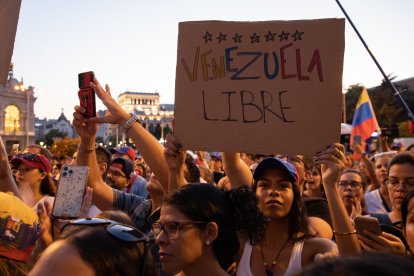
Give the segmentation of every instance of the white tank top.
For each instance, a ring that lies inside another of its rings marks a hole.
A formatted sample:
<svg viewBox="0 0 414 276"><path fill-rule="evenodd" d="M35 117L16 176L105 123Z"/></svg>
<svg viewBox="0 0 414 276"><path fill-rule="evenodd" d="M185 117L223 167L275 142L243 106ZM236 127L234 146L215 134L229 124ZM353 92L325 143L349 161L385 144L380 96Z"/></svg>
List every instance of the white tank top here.
<svg viewBox="0 0 414 276"><path fill-rule="evenodd" d="M292 275L297 273L302 270L301 260L304 241L304 239L295 243L292 252L288 267L284 274L285 275ZM243 252L242 257L238 265L236 276L253 276L250 267L250 261L252 250L252 246L249 241L246 241Z"/></svg>

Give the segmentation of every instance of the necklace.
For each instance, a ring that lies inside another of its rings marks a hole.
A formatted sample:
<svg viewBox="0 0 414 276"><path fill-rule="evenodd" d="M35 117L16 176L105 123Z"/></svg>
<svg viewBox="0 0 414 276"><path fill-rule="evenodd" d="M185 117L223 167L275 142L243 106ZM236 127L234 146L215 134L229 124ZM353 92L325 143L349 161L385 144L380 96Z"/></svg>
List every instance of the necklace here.
<svg viewBox="0 0 414 276"><path fill-rule="evenodd" d="M265 261L264 252L264 245L262 248L261 252L262 254L263 264L265 267L265 272L266 276L273 276L273 269L277 263L279 257L283 249L286 245L289 240L289 238L287 238L279 250L277 254L275 259L273 260L271 264L269 264Z"/></svg>

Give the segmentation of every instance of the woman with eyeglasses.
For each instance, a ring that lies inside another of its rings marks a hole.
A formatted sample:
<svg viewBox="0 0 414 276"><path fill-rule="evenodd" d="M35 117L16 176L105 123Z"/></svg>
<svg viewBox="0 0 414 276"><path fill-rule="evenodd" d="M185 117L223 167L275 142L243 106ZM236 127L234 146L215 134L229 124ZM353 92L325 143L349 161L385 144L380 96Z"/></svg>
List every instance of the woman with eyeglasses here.
<svg viewBox="0 0 414 276"><path fill-rule="evenodd" d="M360 245L363 250L370 251L375 251L389 253L394 253L404 255L405 251L404 245L407 243L402 232L403 227L402 204L405 196L410 192L414 191L414 156L408 153L399 153L390 160L388 167L388 177L386 181L392 208L391 212L387 213L370 213L370 215L378 219L382 231L381 235L376 235L369 231L365 231L358 236Z"/></svg>
<svg viewBox="0 0 414 276"><path fill-rule="evenodd" d="M163 272L188 276L193 275L228 275L226 271L235 260L236 255L240 247L239 236L243 236L249 239L254 243L260 239L264 230L264 220L257 206L257 200L254 194L245 187L228 191L206 183L187 183L184 177L186 152L174 136L170 135L165 143L164 155L169 171L169 177L168 188L170 192L163 202L161 207L159 219L153 225L152 229L156 242L159 247L159 255Z"/></svg>
<svg viewBox="0 0 414 276"><path fill-rule="evenodd" d="M20 192L25 203L35 208L40 201L47 200L52 204L56 189L55 184L50 174L51 168L49 160L44 156L40 154L21 154L11 160L12 167L15 171L16 182L17 182Z"/></svg>
<svg viewBox="0 0 414 276"><path fill-rule="evenodd" d="M345 169L342 173L337 184L337 188L340 196L344 204L348 214L350 218L354 219L357 216L366 214L365 209L363 198L364 192L364 188L366 184L364 176L359 170L351 169Z"/></svg>
<svg viewBox="0 0 414 276"><path fill-rule="evenodd" d="M401 204L403 199L407 193L414 190L414 156L409 153L400 153L393 157L390 161L388 167L388 177L386 181L389 195L392 207L391 212L385 214L381 213L373 213L370 215L377 218L381 224L393 225L401 229Z"/></svg>
<svg viewBox="0 0 414 276"><path fill-rule="evenodd" d="M70 276L77 275L87 276L92 275L98 276L115 275L131 276L135 275L148 276L156 275L153 268L151 254L147 254L150 241L149 237L144 234L132 226L113 221L107 219L95 218L90 219L80 219L72 221L62 229L61 239L56 241L49 246L41 256L29 275L66 275Z"/></svg>
<svg viewBox="0 0 414 276"><path fill-rule="evenodd" d="M210 184L193 183L184 186L167 197L163 203L159 220L153 224L153 233L159 248L160 261L164 272L169 273L180 273L180 275L199 275L206 272L210 275L228 275L226 269L235 261L235 257L240 247L238 235L243 235L250 239L252 243L256 243L260 238L264 230L264 221L257 207L257 200L254 194L245 187L228 191L222 190Z"/></svg>

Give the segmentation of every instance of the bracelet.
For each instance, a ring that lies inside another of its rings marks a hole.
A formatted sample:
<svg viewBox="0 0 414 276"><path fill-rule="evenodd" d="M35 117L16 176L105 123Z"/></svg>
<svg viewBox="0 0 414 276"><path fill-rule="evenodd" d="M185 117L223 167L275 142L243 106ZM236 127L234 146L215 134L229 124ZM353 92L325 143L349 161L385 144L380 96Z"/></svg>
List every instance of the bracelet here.
<svg viewBox="0 0 414 276"><path fill-rule="evenodd" d="M78 146L78 152L83 153L91 153L95 151L97 147L97 145L96 145L92 148Z"/></svg>
<svg viewBox="0 0 414 276"><path fill-rule="evenodd" d="M356 234L356 230L354 230L350 232L341 232L333 230L333 233L339 235L349 235Z"/></svg>
<svg viewBox="0 0 414 276"><path fill-rule="evenodd" d="M126 134L133 124L133 123L138 122L141 124L142 124L142 122L139 118L135 113L130 113L131 117L123 124L121 128L123 133L125 133Z"/></svg>

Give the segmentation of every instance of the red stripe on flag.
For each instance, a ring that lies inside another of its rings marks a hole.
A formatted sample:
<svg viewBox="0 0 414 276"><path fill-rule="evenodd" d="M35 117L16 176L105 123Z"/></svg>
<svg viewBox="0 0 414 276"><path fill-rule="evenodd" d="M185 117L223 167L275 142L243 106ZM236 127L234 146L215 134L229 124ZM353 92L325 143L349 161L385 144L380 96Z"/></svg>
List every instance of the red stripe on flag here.
<svg viewBox="0 0 414 276"><path fill-rule="evenodd" d="M361 136L361 140L364 141L371 137L372 133L376 130L377 130L377 124L374 118L371 118L367 120L363 122L363 123L352 128L351 137L351 143L352 145L354 135L358 135Z"/></svg>

